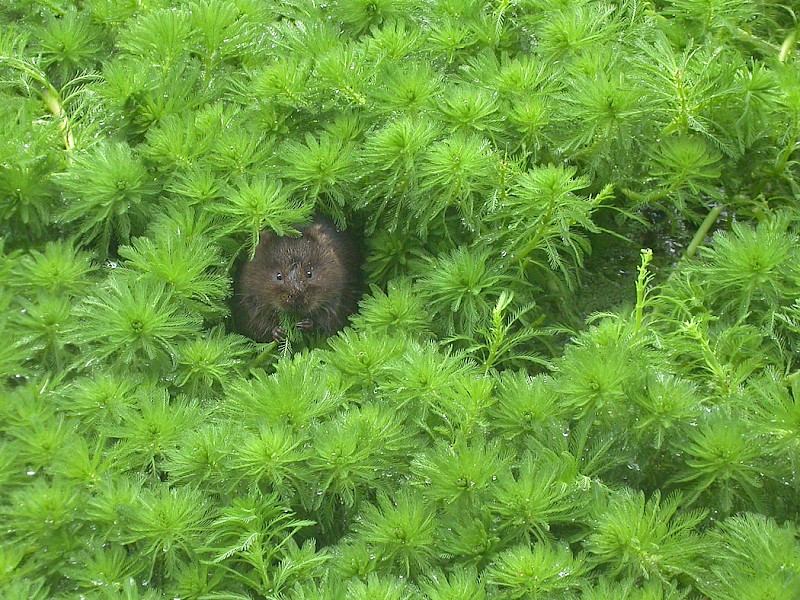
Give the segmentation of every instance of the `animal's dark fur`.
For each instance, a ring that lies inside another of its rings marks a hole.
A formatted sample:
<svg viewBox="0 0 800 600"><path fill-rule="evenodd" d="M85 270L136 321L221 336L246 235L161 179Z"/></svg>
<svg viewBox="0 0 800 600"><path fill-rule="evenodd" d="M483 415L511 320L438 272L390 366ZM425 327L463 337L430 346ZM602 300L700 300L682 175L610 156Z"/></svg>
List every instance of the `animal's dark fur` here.
<svg viewBox="0 0 800 600"><path fill-rule="evenodd" d="M338 231L327 218L318 214L309 225L299 228L301 237L278 236L272 231L262 231L253 260L243 263L236 282L234 315L240 331L257 341L263 342L281 338L286 334L281 328L281 315L289 315L299 327L318 330L327 335L331 335L346 325L347 317L356 310L359 268L353 243L348 233Z"/></svg>

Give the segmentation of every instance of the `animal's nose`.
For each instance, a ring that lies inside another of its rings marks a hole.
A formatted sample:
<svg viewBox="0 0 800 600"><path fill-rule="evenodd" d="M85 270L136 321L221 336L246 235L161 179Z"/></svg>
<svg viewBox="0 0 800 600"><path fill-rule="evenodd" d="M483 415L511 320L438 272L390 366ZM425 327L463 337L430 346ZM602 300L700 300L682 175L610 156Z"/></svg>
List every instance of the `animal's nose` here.
<svg viewBox="0 0 800 600"><path fill-rule="evenodd" d="M295 308L301 308L303 305L303 298L301 294L290 294L287 298L287 303L290 307Z"/></svg>

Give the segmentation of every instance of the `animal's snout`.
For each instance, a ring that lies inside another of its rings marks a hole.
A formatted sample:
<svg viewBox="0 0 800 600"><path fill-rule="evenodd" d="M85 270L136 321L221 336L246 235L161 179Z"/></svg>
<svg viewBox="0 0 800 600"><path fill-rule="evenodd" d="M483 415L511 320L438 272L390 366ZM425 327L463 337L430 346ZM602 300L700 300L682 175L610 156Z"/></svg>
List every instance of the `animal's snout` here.
<svg viewBox="0 0 800 600"><path fill-rule="evenodd" d="M303 307L305 303L304 296L300 293L294 293L287 296L287 305L291 308L295 309L299 309Z"/></svg>

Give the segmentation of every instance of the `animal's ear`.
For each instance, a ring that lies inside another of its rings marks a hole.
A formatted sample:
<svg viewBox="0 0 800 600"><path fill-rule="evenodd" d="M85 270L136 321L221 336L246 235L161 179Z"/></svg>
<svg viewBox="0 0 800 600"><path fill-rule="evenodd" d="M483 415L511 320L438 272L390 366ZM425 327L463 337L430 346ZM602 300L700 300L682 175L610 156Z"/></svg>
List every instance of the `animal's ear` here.
<svg viewBox="0 0 800 600"><path fill-rule="evenodd" d="M254 254L253 259L259 258L262 259L274 245L277 238L276 234L270 230L265 230L260 233L258 244L254 250Z"/></svg>
<svg viewBox="0 0 800 600"><path fill-rule="evenodd" d="M259 238L259 244L266 246L272 243L277 237L274 231L268 229L261 231Z"/></svg>
<svg viewBox="0 0 800 600"><path fill-rule="evenodd" d="M303 232L303 236L313 241L324 244L330 239L330 233L323 223L313 223Z"/></svg>

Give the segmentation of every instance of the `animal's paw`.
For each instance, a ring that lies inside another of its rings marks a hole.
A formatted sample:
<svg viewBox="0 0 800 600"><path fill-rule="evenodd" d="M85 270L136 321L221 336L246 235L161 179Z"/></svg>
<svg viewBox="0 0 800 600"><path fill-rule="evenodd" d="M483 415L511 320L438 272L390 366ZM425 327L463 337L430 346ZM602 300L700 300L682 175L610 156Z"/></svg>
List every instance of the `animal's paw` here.
<svg viewBox="0 0 800 600"><path fill-rule="evenodd" d="M314 322L311 318L306 318L296 324L296 326L304 331L311 331L314 326Z"/></svg>

